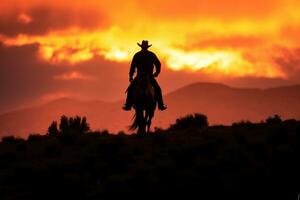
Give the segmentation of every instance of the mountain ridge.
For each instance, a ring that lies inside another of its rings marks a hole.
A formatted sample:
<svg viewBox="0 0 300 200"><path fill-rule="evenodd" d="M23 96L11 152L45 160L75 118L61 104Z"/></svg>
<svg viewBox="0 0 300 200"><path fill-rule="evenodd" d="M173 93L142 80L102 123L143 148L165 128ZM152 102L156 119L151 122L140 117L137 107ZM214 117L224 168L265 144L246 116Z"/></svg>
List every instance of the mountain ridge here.
<svg viewBox="0 0 300 200"><path fill-rule="evenodd" d="M300 97L300 85L294 85L264 89L252 88L237 88L218 83L197 82L180 88L165 95L165 99L168 109L163 112L156 112L153 123L154 126L166 128L179 117L192 113L203 113L207 115L208 119L211 124L230 124L234 122L243 120L260 121L271 115L278 114L285 118L291 118L300 119L300 107L299 103ZM0 136L9 135L26 136L30 133L46 133L48 125L54 120L59 120L61 115L76 116L74 115L86 116L90 124L93 129L108 129L114 132L125 131L130 123L134 112L125 112L121 109L123 101L107 102L99 100L84 101L68 98L61 98L39 105L7 113L0 115Z"/></svg>

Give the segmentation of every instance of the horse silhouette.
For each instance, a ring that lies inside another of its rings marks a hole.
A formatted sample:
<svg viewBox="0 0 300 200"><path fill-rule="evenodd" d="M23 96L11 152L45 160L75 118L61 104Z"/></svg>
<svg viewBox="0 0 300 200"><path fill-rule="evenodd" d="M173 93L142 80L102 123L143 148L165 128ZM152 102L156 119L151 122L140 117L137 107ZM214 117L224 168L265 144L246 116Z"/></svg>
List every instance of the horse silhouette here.
<svg viewBox="0 0 300 200"><path fill-rule="evenodd" d="M138 129L137 134L142 134L151 132L150 131L151 123L153 118L156 107L155 91L151 83L149 75L146 73L139 73L136 78L137 83L133 94L133 107L135 110L135 114L133 118L133 122L129 129L130 130L132 131Z"/></svg>

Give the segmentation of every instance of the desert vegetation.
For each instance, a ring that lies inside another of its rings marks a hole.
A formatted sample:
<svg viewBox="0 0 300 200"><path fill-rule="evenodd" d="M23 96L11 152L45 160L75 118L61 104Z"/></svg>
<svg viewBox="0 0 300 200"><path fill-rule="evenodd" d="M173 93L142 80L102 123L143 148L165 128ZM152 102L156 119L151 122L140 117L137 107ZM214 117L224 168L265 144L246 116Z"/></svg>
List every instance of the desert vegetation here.
<svg viewBox="0 0 300 200"><path fill-rule="evenodd" d="M86 118L62 116L59 123L55 122L51 123L47 133L31 134L27 139L17 138L10 136L2 138L0 145L0 199L93 199L110 198L121 195L131 197L137 197L178 196L182 195L186 198L193 196L197 199L218 199L230 197L232 199L296 199L299 191L299 166L298 162L299 154L296 150L296 144L299 144L300 122L296 120L283 120L277 115L268 118L260 123L252 123L248 121L237 122L229 126L209 126L206 115L200 114L193 114L179 119L167 129L163 130L158 128L152 133L147 135L128 135L123 132L112 134L107 131L94 131L90 129Z"/></svg>

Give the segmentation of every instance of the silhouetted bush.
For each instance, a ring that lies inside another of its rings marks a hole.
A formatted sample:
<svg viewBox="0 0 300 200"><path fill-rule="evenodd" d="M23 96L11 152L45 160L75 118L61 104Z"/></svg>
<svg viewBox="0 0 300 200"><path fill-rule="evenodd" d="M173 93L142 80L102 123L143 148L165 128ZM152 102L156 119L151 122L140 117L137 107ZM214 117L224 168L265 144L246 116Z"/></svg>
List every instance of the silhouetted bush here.
<svg viewBox="0 0 300 200"><path fill-rule="evenodd" d="M49 127L48 130L48 134L51 135L58 135L59 133L58 127L57 126L57 122L55 121L53 121Z"/></svg>
<svg viewBox="0 0 300 200"><path fill-rule="evenodd" d="M271 124L278 124L282 123L282 120L280 116L276 114L276 115L269 117L266 119L266 123Z"/></svg>
<svg viewBox="0 0 300 200"><path fill-rule="evenodd" d="M206 116L202 114L196 114L198 113L192 115L188 115L184 117L177 119L175 124L171 125L169 129L172 130L180 130L192 127L197 128L203 128L208 126L207 116L206 118Z"/></svg>
<svg viewBox="0 0 300 200"><path fill-rule="evenodd" d="M238 127L242 126L243 127L247 126L251 126L252 124L253 123L247 120L245 122L244 120L239 122L235 122L231 125L234 127Z"/></svg>
<svg viewBox="0 0 300 200"><path fill-rule="evenodd" d="M30 142L34 142L41 141L42 140L44 136L39 134L31 134L29 135L27 140Z"/></svg>
<svg viewBox="0 0 300 200"><path fill-rule="evenodd" d="M90 129L90 128L85 117L82 118L78 116L69 118L65 115L61 117L59 128L59 132L62 133L68 133L79 134L83 134L87 133ZM53 129L55 133L56 130L55 129L57 126L57 124L55 128L55 123L53 124L52 122L52 124L49 128Z"/></svg>
<svg viewBox="0 0 300 200"><path fill-rule="evenodd" d="M163 133L164 130L162 128L158 127L154 127L154 132L157 133Z"/></svg>
<svg viewBox="0 0 300 200"><path fill-rule="evenodd" d="M292 125L298 122L294 119L288 119L283 122L287 124L292 124Z"/></svg>
<svg viewBox="0 0 300 200"><path fill-rule="evenodd" d="M60 130L60 132L65 131L67 131L68 130L70 125L69 124L69 120L67 116L63 115L64 116L61 116L59 128Z"/></svg>
<svg viewBox="0 0 300 200"><path fill-rule="evenodd" d="M2 138L2 143L8 143L6 144L11 143L15 143L16 139L14 136L6 136Z"/></svg>
<svg viewBox="0 0 300 200"><path fill-rule="evenodd" d="M90 132L87 134L89 135L104 136L109 136L110 134L108 130L104 129L105 130L98 130Z"/></svg>
<svg viewBox="0 0 300 200"><path fill-rule="evenodd" d="M25 142L26 144L26 140L22 138L17 138L14 136L4 136L1 141L2 144L11 144L16 145L17 149L19 144L21 146L24 145Z"/></svg>
<svg viewBox="0 0 300 200"><path fill-rule="evenodd" d="M89 123L88 125L86 117L83 117L80 125L80 131L83 133L85 133L89 131L90 130Z"/></svg>
<svg viewBox="0 0 300 200"><path fill-rule="evenodd" d="M100 133L101 136L109 136L109 131L107 130L102 130Z"/></svg>
<svg viewBox="0 0 300 200"><path fill-rule="evenodd" d="M117 134L117 135L122 136L126 136L126 133L123 131L119 131Z"/></svg>

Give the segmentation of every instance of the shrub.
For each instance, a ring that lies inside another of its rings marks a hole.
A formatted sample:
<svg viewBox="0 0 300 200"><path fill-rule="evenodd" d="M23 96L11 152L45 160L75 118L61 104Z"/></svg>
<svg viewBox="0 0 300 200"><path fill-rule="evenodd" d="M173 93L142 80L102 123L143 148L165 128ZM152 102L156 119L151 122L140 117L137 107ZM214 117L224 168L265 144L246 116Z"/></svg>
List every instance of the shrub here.
<svg viewBox="0 0 300 200"><path fill-rule="evenodd" d="M109 131L107 130L102 130L100 133L101 136L109 136Z"/></svg>
<svg viewBox="0 0 300 200"><path fill-rule="evenodd" d="M80 116L72 117L68 118L67 116L62 116L60 121L59 130L62 133L72 133L83 134L87 133L90 129L89 125L87 122L86 117L81 118ZM55 128L55 124L54 121L50 127L56 131ZM56 126L57 128L57 125Z"/></svg>
<svg viewBox="0 0 300 200"><path fill-rule="evenodd" d="M63 115L64 116L61 116L59 128L61 132L66 131L68 128L69 130L69 120L67 116Z"/></svg>
<svg viewBox="0 0 300 200"><path fill-rule="evenodd" d="M30 142L35 141L41 141L43 137L42 135L38 134L31 134L29 135L27 140Z"/></svg>
<svg viewBox="0 0 300 200"><path fill-rule="evenodd" d="M276 115L269 117L266 119L266 123L271 124L278 124L282 123L282 120L280 116L276 114Z"/></svg>
<svg viewBox="0 0 300 200"><path fill-rule="evenodd" d="M57 122L55 121L53 121L49 127L48 130L48 134L51 135L58 135L59 133L58 127L57 126Z"/></svg>
<svg viewBox="0 0 300 200"><path fill-rule="evenodd" d="M251 126L252 124L252 122L248 121L247 121L241 120L243 121L237 122L232 123L232 126L235 127L240 127Z"/></svg>
<svg viewBox="0 0 300 200"><path fill-rule="evenodd" d="M119 136L126 136L126 133L124 131L120 131L116 134Z"/></svg>
<svg viewBox="0 0 300 200"><path fill-rule="evenodd" d="M16 142L16 138L13 136L6 136L2 138L2 143L8 143L6 144L11 143L15 143Z"/></svg>
<svg viewBox="0 0 300 200"><path fill-rule="evenodd" d="M181 118L177 119L175 124L171 125L169 129L175 130L179 130L184 129L191 127L202 128L209 126L208 125L207 117L205 115L201 114L200 114L194 113L196 114L191 114Z"/></svg>

